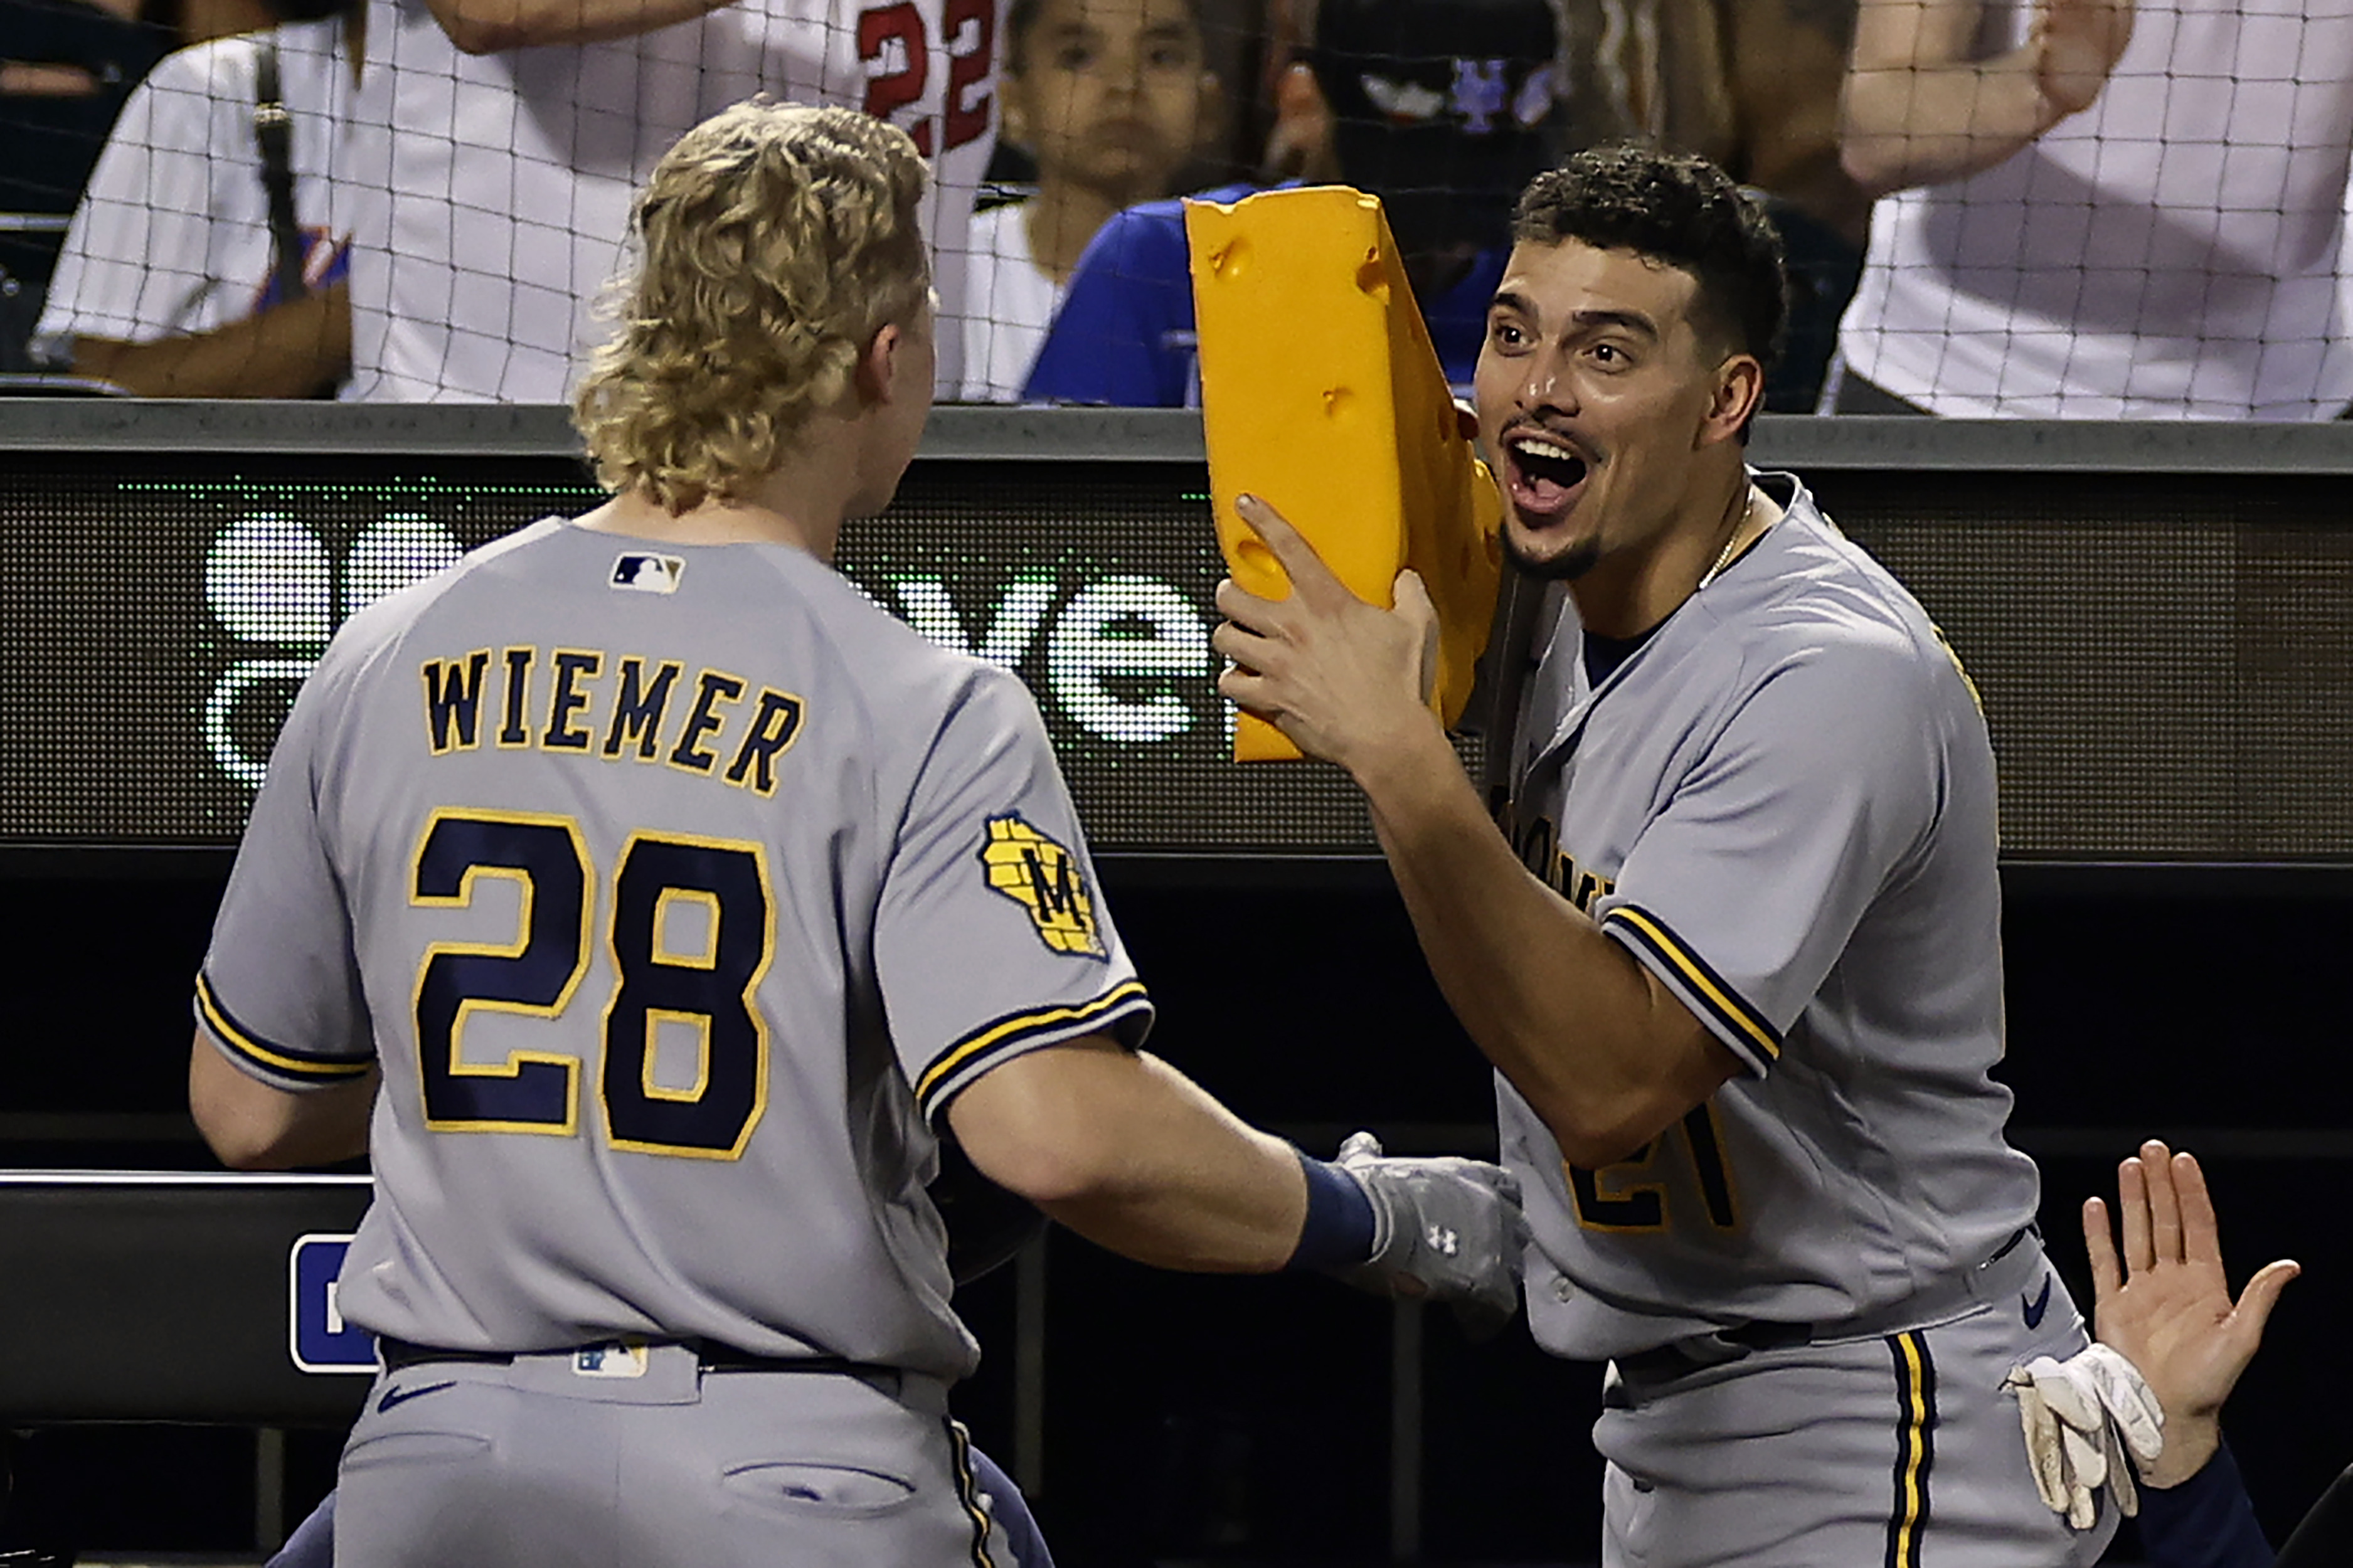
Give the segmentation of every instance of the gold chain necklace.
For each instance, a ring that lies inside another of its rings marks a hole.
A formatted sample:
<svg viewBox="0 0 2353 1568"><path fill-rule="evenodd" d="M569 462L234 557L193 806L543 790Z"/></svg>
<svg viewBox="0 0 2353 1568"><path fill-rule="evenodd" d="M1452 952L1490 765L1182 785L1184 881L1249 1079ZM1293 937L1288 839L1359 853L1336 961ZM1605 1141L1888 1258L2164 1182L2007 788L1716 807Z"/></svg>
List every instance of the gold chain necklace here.
<svg viewBox="0 0 2353 1568"><path fill-rule="evenodd" d="M1754 486L1746 487L1746 495L1739 516L1720 554L1694 591L1704 590L1729 564L1735 557L1736 548L1742 542L1742 535L1755 510L1756 493Z"/></svg>

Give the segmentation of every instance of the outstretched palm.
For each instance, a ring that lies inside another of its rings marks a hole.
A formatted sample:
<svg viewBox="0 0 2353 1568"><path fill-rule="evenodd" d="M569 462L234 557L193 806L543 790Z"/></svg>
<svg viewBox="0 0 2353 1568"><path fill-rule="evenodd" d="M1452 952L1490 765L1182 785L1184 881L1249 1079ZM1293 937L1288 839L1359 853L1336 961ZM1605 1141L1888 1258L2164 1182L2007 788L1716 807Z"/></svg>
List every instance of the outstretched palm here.
<svg viewBox="0 0 2353 1568"><path fill-rule="evenodd" d="M2101 1199L2085 1203L2083 1224L2094 1277L2096 1337L2124 1354L2142 1373L2167 1415L2166 1450L2147 1479L2154 1486L2176 1485L2202 1466L2219 1440L2218 1412L2260 1345L2264 1325L2282 1289L2301 1270L2294 1261L2276 1261L2259 1272L2234 1303L2228 1288L2211 1201L2196 1158L2153 1141L2120 1166L2118 1200L2123 1236L2121 1258Z"/></svg>

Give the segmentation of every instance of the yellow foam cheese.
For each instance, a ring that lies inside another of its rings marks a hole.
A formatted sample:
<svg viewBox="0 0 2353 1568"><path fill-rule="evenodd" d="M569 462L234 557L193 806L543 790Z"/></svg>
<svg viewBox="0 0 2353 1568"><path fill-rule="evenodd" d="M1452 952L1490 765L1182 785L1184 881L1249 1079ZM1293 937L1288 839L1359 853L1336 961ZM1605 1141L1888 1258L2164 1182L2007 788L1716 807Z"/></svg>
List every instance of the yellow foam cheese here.
<svg viewBox="0 0 2353 1568"><path fill-rule="evenodd" d="M1290 585L1280 565L1233 510L1239 493L1259 494L1296 526L1345 584L1364 600L1388 606L1396 574L1409 565L1422 576L1440 614L1440 636L1433 706L1448 724L1460 719L1486 640L1499 581L1501 498L1493 478L1461 434L1450 390L1377 198L1344 186L1316 186L1261 193L1230 205L1187 202L1186 216L1197 312L1204 422L1218 539L1236 584L1266 598L1286 598ZM1237 761L1298 758L1299 752L1273 726L1243 713L1234 734Z"/></svg>

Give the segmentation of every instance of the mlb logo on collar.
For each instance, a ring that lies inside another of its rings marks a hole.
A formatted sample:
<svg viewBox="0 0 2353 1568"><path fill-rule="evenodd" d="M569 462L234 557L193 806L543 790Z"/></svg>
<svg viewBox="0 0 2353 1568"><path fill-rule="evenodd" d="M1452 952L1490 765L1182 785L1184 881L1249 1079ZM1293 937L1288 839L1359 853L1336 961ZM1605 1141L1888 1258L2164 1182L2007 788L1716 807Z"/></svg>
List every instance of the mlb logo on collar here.
<svg viewBox="0 0 2353 1568"><path fill-rule="evenodd" d="M645 552L625 552L617 557L609 579L609 586L617 589L668 595L675 592L682 576L685 562L683 557Z"/></svg>

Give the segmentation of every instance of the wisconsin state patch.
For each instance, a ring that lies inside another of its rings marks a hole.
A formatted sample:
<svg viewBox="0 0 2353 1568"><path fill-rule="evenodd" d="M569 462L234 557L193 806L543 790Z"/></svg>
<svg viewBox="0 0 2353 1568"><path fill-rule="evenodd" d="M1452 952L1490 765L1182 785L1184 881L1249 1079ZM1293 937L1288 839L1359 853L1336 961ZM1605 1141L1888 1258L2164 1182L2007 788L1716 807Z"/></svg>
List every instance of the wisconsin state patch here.
<svg viewBox="0 0 2353 1568"><path fill-rule="evenodd" d="M1054 952L1100 959L1108 958L1079 860L1071 851L1015 814L990 819L980 858L990 888L1025 906L1042 942Z"/></svg>

